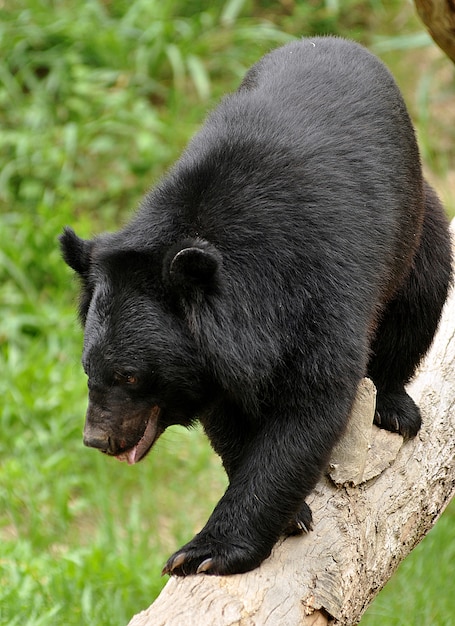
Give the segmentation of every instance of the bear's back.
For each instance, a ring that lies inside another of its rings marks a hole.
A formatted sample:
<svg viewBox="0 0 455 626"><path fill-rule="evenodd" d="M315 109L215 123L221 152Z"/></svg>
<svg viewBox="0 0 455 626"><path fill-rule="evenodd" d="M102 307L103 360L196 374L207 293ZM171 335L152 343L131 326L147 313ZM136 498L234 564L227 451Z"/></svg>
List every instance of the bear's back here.
<svg viewBox="0 0 455 626"><path fill-rule="evenodd" d="M202 131L195 139L195 147L199 155L203 153L202 142L230 145L249 142L266 144L269 149L285 149L297 158L339 158L355 150L358 162L363 149L367 155L374 151L374 161L378 167L393 160L403 162L404 167L411 167L413 177L417 179L420 172L418 150L412 125L400 92L391 74L382 62L359 44L336 37L322 37L300 40L277 49L266 55L248 71L238 90L225 98L208 119ZM211 141L212 133L217 137L216 142Z"/></svg>
<svg viewBox="0 0 455 626"><path fill-rule="evenodd" d="M341 264L360 271L375 267L376 280L388 282L391 272L399 277L407 272L421 228L423 208L421 167L413 129L399 91L385 66L360 45L337 38L314 38L291 43L268 54L249 71L238 90L224 99L208 118L168 175L145 200L141 211L127 229L129 238L133 230L135 245L163 249L184 238L201 237L218 247L233 277L237 267L256 265L255 275L273 258L280 258L283 267L305 267L311 272L325 261L335 267Z"/></svg>

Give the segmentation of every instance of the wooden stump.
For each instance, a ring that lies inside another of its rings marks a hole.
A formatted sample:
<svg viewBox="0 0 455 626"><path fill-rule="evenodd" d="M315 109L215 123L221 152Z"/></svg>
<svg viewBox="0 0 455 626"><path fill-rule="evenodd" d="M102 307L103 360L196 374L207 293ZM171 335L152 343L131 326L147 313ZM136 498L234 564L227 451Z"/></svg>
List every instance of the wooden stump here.
<svg viewBox="0 0 455 626"><path fill-rule="evenodd" d="M415 0L415 5L418 13L436 44L442 49L451 60L455 63L455 3L451 0Z"/></svg>

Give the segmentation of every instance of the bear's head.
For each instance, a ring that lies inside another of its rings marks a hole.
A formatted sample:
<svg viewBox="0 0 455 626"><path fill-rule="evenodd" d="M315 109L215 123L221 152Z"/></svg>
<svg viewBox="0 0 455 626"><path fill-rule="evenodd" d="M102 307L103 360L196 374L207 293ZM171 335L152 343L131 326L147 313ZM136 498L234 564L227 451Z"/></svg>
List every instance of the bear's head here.
<svg viewBox="0 0 455 626"><path fill-rule="evenodd" d="M190 302L194 304L217 289L221 257L217 250L204 240L187 240L169 247L160 253L119 244L119 239L107 234L89 241L80 238L68 227L60 238L62 253L66 262L81 278L82 286L79 313L84 329L83 367L88 377L89 400L84 431L84 443L132 464L142 459L162 432L171 424L191 425L197 416L209 408L215 394L215 385L188 322L186 311Z"/></svg>

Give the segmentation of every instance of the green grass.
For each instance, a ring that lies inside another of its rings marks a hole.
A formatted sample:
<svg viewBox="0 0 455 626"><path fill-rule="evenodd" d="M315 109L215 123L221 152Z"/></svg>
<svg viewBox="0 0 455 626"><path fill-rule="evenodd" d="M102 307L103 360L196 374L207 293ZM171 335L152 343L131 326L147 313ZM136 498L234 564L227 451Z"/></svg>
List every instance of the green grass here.
<svg viewBox="0 0 455 626"><path fill-rule="evenodd" d="M201 527L226 485L219 463L200 432L169 429L145 463L129 468L82 446L81 438L86 400L86 383L79 363L82 335L75 314L77 285L58 254L57 237L65 224L72 224L83 237L120 226L146 190L172 162L220 95L238 84L247 67L269 49L298 35L330 32L353 37L377 49L397 76L418 126L427 172L446 198L453 198L449 163L453 162L454 117L435 116L454 99L441 59L406 4L356 0L297 3L229 1L213 5L195 0L141 0L81 1L10 0L0 8L0 308L0 431L0 625L123 624L155 598L164 582L159 573L168 555ZM455 612L449 587L453 578L454 512L452 507L405 563L361 623L451 625Z"/></svg>

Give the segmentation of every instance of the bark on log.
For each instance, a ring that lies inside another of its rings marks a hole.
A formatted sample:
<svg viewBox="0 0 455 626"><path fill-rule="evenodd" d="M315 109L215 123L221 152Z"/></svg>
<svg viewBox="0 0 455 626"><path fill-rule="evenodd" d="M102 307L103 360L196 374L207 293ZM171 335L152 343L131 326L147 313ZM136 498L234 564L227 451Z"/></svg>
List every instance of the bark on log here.
<svg viewBox="0 0 455 626"><path fill-rule="evenodd" d="M415 0L415 5L419 15L436 44L444 51L451 60L455 63L455 0Z"/></svg>
<svg viewBox="0 0 455 626"><path fill-rule="evenodd" d="M310 534L279 541L268 559L256 570L240 575L221 577L200 575L186 578L171 578L156 601L147 609L133 618L128 626L197 626L215 624L219 626L324 626L328 624L349 625L357 624L366 608L392 575L398 565L432 527L455 492L455 288L445 308L435 341L409 391L422 409L424 424L415 440L404 442L401 436L372 427L374 392L369 381L364 381L357 397L362 410L354 409L351 425L342 444L334 451L329 469L330 475L323 478L308 501L313 511L315 526ZM455 219L451 229L455 237Z"/></svg>

